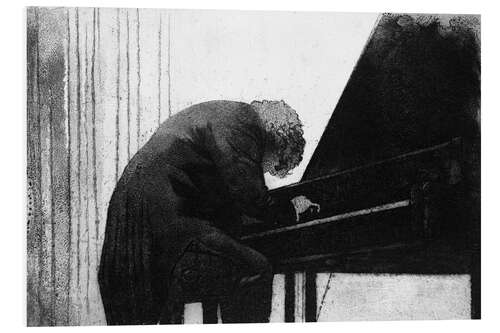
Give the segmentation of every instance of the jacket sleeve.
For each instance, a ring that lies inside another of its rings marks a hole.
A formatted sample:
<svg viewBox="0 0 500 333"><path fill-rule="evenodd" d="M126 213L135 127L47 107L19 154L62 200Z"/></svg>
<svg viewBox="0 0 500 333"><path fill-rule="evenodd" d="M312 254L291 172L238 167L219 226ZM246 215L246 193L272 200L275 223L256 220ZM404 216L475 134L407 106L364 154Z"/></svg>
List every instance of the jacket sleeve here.
<svg viewBox="0 0 500 333"><path fill-rule="evenodd" d="M212 155L230 196L235 205L242 214L249 216L270 224L279 224L287 222L283 220L293 221L295 216L293 205L289 202L274 202L265 184L262 162L265 144L262 130L256 124L239 122L213 131L215 144L212 150Z"/></svg>

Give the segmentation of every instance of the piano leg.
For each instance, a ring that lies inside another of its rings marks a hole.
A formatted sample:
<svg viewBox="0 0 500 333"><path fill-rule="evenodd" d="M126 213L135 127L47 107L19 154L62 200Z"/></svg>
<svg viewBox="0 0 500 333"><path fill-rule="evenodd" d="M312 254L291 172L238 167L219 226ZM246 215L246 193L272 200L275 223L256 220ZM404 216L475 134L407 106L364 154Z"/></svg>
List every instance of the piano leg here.
<svg viewBox="0 0 500 333"><path fill-rule="evenodd" d="M285 274L285 322L315 322L316 320L317 305L316 288L316 273L310 272L290 272Z"/></svg>
<svg viewBox="0 0 500 333"><path fill-rule="evenodd" d="M217 324L218 322L218 302L213 300L208 300L203 302L202 301L203 315L203 323L206 324Z"/></svg>
<svg viewBox="0 0 500 333"><path fill-rule="evenodd" d="M295 273L291 272L285 274L285 322L295 322Z"/></svg>
<svg viewBox="0 0 500 333"><path fill-rule="evenodd" d="M316 322L317 314L317 295L316 276L316 272L306 272L305 291L305 297L306 295L305 304L305 322Z"/></svg>

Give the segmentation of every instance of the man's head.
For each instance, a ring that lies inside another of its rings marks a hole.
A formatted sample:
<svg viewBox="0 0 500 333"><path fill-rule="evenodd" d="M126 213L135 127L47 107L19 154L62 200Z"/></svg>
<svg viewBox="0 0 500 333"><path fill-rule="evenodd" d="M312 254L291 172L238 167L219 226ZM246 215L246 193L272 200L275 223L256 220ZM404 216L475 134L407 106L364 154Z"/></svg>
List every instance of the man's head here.
<svg viewBox="0 0 500 333"><path fill-rule="evenodd" d="M290 173L290 171L298 165L302 159L305 143L303 136L302 124L298 116L297 112L283 101L265 101L254 101L250 104L257 112L265 127L267 136L266 141L266 150L264 155L263 166L265 172L269 172L271 175L283 178Z"/></svg>

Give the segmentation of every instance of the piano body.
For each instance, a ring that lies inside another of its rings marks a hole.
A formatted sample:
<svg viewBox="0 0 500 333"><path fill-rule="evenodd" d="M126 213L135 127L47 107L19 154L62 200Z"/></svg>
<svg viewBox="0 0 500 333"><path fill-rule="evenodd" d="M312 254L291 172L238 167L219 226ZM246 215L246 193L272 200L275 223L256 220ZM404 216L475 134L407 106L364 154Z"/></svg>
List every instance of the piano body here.
<svg viewBox="0 0 500 333"><path fill-rule="evenodd" d="M463 171L466 166L463 159L467 148L461 138L456 138L445 143L384 160L345 170L273 190L270 194L278 201L282 202L302 194L322 206L319 214L306 213L298 223L282 225L271 229L264 226L247 228L242 241L266 255L274 265L276 273L285 273L285 321L294 321L296 308L296 289L301 288L305 291L301 293L305 321L317 321L316 273L350 273L437 274L474 274L478 251L474 249L472 225L468 221L467 205L464 205L465 185ZM303 273L302 286L297 286L295 274Z"/></svg>

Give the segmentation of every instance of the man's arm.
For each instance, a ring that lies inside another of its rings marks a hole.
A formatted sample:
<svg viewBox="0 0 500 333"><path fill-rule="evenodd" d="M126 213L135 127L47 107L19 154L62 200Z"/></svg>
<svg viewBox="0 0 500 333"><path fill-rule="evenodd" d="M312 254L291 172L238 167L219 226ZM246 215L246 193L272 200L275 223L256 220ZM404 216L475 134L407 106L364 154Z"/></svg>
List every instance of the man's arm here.
<svg viewBox="0 0 500 333"><path fill-rule="evenodd" d="M282 220L292 221L296 218L292 203L275 203L269 195L267 186L265 185L262 161L265 145L261 130L256 124L237 120L230 124L213 124L211 130L213 140L211 149L212 157L220 172L223 181L236 207L240 210L242 214L266 223L278 223Z"/></svg>

